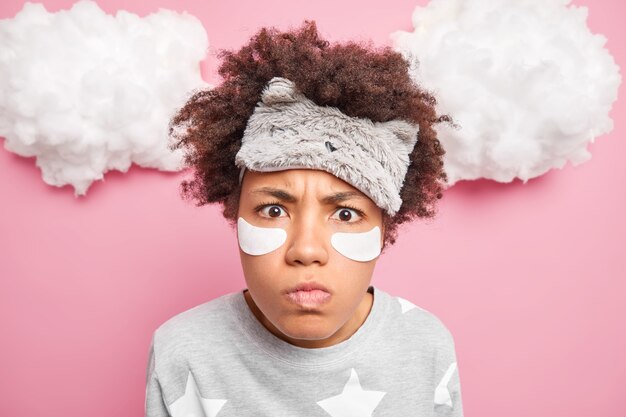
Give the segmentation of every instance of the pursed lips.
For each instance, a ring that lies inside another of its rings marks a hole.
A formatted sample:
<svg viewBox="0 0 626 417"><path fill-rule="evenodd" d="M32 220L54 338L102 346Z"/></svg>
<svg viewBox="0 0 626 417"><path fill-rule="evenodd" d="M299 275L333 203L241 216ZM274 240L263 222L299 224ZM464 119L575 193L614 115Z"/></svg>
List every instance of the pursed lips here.
<svg viewBox="0 0 626 417"><path fill-rule="evenodd" d="M318 290L323 291L328 293L332 293L327 287L322 284L318 282L312 281L304 281L306 282L301 282L296 285L288 290L287 293L299 291L311 291Z"/></svg>
<svg viewBox="0 0 626 417"><path fill-rule="evenodd" d="M317 282L308 281L300 283L289 289L286 293L287 298L294 303L304 307L316 307L329 301L332 295L328 288Z"/></svg>

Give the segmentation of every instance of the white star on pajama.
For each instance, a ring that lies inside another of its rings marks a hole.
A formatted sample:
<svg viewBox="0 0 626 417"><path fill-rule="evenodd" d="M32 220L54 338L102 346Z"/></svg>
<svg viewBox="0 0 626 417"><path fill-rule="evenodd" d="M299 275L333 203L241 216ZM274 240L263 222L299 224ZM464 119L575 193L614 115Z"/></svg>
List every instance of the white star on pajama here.
<svg viewBox="0 0 626 417"><path fill-rule="evenodd" d="M373 411L377 406L386 392L378 391L367 391L362 389L357 375L356 371L352 368L350 377L341 394L316 402L333 417L371 417Z"/></svg>
<svg viewBox="0 0 626 417"><path fill-rule="evenodd" d="M455 370L456 370L457 362L453 362L448 368L435 390L434 403L438 405L447 405L452 408L452 401L451 396L449 390L447 386Z"/></svg>
<svg viewBox="0 0 626 417"><path fill-rule="evenodd" d="M424 310L424 309L401 297L396 297L397 301L400 303L402 310L403 314L412 309L417 308Z"/></svg>
<svg viewBox="0 0 626 417"><path fill-rule="evenodd" d="M215 417L227 400L223 399L206 399L201 396L195 381L190 371L189 372L184 395L179 398L169 406L169 410L172 417Z"/></svg>

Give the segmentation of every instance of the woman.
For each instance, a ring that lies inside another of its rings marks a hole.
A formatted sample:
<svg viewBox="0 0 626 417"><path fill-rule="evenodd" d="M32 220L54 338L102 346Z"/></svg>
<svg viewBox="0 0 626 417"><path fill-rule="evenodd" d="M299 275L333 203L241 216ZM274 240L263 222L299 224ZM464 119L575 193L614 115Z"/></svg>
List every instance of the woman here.
<svg viewBox="0 0 626 417"><path fill-rule="evenodd" d="M394 244L398 225L417 217L432 217L446 177L442 169L442 151L432 126L449 118L435 116L435 99L411 81L406 60L388 48L378 50L352 42L332 45L320 38L314 22L306 21L301 29L285 32L263 28L239 52L221 51L224 61L218 71L225 81L214 90L196 92L172 120L170 133L177 139L174 147L185 147L187 162L196 169L194 179L182 183L183 195L201 204L222 203L224 216L236 230L247 288L217 298L172 317L155 331L151 345L146 395L146 416L375 416L463 416L460 382L452 334L437 317L402 298L370 285L375 263L387 244Z"/></svg>

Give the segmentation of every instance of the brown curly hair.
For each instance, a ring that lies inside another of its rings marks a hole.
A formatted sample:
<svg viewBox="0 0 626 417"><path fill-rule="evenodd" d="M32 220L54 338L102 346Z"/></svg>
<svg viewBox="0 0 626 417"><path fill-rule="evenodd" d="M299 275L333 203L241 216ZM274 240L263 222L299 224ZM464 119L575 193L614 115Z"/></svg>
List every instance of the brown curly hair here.
<svg viewBox="0 0 626 417"><path fill-rule="evenodd" d="M173 150L184 147L186 164L195 170L194 178L181 182L181 197L195 200L197 206L213 203L222 203L222 214L233 228L236 224L240 193L239 170L234 163L248 119L252 114L262 91L271 78L278 76L292 80L303 94L318 105L336 107L347 115L379 122L402 119L419 124L419 138L410 156L410 163L401 192L402 204L398 212L391 218L383 209L383 220L385 227L384 248L395 243L399 225L416 217L431 218L435 216L437 199L441 199L447 178L443 168L443 150L433 128L433 124L452 120L446 115L437 117L435 109L436 99L409 77L409 62L388 46L378 49L367 43L352 41L342 44L332 44L321 38L314 21L305 20L301 27L282 32L274 28L262 28L238 51L220 50L217 57L223 59L218 71L224 82L212 89L192 92L186 103L169 122L169 134L175 139L169 148Z"/></svg>

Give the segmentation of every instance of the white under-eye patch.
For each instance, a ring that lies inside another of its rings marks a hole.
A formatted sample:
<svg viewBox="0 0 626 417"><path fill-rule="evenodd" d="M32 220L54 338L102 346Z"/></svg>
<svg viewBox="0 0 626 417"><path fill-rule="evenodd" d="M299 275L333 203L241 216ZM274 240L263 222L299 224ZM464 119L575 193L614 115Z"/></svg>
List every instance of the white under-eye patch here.
<svg viewBox="0 0 626 417"><path fill-rule="evenodd" d="M241 217L238 217L237 230L239 246L246 253L252 255L261 255L269 253L280 247L286 241L287 233L283 228L272 228L258 227L251 224Z"/></svg>
<svg viewBox="0 0 626 417"><path fill-rule="evenodd" d="M375 258L379 255L381 250L380 243L380 228L377 226L367 232L361 233L348 233L338 232L333 234L331 238L331 244L338 252L350 259L364 262L369 261Z"/></svg>

